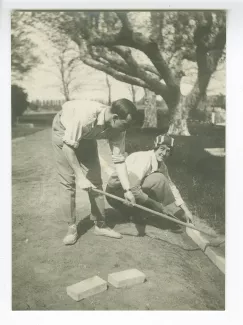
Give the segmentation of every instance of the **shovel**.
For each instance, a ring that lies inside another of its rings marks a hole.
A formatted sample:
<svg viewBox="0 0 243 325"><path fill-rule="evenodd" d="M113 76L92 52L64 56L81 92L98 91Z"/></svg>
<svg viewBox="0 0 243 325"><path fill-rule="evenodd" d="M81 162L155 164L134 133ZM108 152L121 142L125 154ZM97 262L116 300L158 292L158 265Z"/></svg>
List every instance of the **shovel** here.
<svg viewBox="0 0 243 325"><path fill-rule="evenodd" d="M179 220L174 217L155 211L146 207L142 206L138 204L132 204L132 206L142 210L158 216L176 223L181 225L192 229L200 232L208 236L219 239L220 238L216 235L211 233L209 233L196 227L191 223L186 223ZM127 200L124 199L116 196L114 195L101 190L95 189L97 188L93 188L90 190L100 194L101 194L119 201L125 204L127 204ZM215 241L214 242L213 246L214 245L216 246L217 245Z"/></svg>

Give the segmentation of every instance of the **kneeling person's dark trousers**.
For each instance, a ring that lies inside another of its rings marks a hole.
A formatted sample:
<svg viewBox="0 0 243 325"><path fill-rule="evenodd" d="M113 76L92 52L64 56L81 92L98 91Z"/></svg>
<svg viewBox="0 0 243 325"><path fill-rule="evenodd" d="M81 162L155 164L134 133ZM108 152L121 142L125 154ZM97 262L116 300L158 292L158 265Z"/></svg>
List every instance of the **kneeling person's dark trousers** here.
<svg viewBox="0 0 243 325"><path fill-rule="evenodd" d="M181 209L176 206L174 196L172 192L167 178L160 172L156 172L151 174L145 178L140 186L131 188L131 190L136 200L137 204L145 206L155 211L162 212L162 206L164 207L173 215ZM135 213L136 217L136 221L140 222L139 221L139 214L141 220L143 215L141 211L136 211L132 208L128 207L124 204L112 198L107 197L108 203L114 208L118 210L124 215L130 215ZM106 190L106 192L124 198L124 193L116 175L114 173L109 180Z"/></svg>

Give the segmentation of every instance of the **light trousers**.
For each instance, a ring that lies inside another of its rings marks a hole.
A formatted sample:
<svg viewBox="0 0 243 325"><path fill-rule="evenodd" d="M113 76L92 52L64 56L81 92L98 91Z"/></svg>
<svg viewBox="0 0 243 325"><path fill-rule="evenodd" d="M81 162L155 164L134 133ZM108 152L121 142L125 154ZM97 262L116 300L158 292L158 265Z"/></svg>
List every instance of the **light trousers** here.
<svg viewBox="0 0 243 325"><path fill-rule="evenodd" d="M52 126L52 142L54 153L59 185L59 198L61 214L62 214L61 218L71 225L76 223L76 188L75 175L73 169L70 165L62 149L63 147L63 143L62 139L64 135L65 130L60 120L61 112L59 112L54 118ZM93 139L84 139L80 141L79 147L75 151L78 160L88 180L98 188L102 190L101 168L99 158L97 146L97 141ZM91 219L97 222L100 227L105 224L105 205L104 196L90 191L89 198L91 206Z"/></svg>

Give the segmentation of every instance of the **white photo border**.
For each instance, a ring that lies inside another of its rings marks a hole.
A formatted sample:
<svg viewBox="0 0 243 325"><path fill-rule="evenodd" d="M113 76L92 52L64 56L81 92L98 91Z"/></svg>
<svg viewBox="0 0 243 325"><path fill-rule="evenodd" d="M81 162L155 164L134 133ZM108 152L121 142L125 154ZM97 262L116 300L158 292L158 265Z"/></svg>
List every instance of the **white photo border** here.
<svg viewBox="0 0 243 325"><path fill-rule="evenodd" d="M156 1L124 1L116 6L110 1L82 1L49 1L45 0L41 2L29 1L18 1L0 1L1 18L0 16L1 56L1 95L3 99L1 103L2 122L0 139L4 148L0 167L2 184L1 199L1 211L0 262L0 313L3 324L50 324L87 323L122 324L126 323L177 324L230 324L243 324L243 282L241 278L242 273L242 247L241 238L243 213L241 208L243 176L243 148L241 130L243 118L243 66L242 62L243 54L243 1L233 2L210 1L196 2L170 1L166 2ZM12 311L12 270L11 219L11 138L10 93L11 86L10 57L10 9L115 9L186 9L227 9L227 13L226 88L227 115L226 122L226 252L226 310L221 312L193 311L184 312L178 311L117 312L113 311L103 312L45 311L47 312L36 311L24 312Z"/></svg>

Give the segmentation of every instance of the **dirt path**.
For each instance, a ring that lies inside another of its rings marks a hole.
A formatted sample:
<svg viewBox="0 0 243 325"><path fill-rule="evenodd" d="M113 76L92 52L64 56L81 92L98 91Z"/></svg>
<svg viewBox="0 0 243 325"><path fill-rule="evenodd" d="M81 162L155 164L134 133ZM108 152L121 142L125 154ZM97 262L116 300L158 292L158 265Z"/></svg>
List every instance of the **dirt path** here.
<svg viewBox="0 0 243 325"><path fill-rule="evenodd" d="M131 235L124 235L123 239L117 240L101 237L95 237L92 232L92 224L85 217L89 215L89 206L86 195L78 191L77 214L82 235L76 245L69 247L63 246L62 239L66 231L66 225L58 216L58 202L56 178L50 140L50 128L29 136L25 139L13 144L12 158L13 170L13 188L12 192L13 202L12 231L13 263L13 289L12 302L13 310L166 310L224 310L224 276L195 245L185 234L173 234L151 226L147 226L147 232L150 237L138 237L132 236L135 230L133 224L127 223L119 223L115 226L117 230ZM98 275L107 280L108 273L123 270L129 268L137 268L146 274L148 280L143 284L127 289L121 290L111 287L105 292L79 302L75 302L66 295L66 286L73 284L91 276ZM107 211L110 217L114 214L111 209ZM181 248L195 249L190 252ZM105 150L103 146L103 159ZM105 182L107 177L103 174Z"/></svg>

